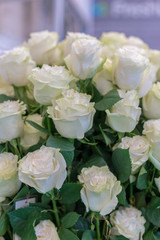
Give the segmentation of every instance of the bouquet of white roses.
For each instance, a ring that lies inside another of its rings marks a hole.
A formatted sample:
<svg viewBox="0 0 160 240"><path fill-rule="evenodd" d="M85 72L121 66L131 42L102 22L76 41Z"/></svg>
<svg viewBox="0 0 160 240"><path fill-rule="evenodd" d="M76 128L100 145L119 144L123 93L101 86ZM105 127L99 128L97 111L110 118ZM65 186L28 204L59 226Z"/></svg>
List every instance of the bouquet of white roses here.
<svg viewBox="0 0 160 240"><path fill-rule="evenodd" d="M0 235L2 240L53 240L81 240L119 240L156 240L160 239L160 95L160 51L150 49L141 39L134 37L127 37L123 34L113 32L103 33L100 39L81 33L68 33L64 41L58 43L58 33L45 31L30 34L30 40L22 45L4 53L0 58Z"/></svg>

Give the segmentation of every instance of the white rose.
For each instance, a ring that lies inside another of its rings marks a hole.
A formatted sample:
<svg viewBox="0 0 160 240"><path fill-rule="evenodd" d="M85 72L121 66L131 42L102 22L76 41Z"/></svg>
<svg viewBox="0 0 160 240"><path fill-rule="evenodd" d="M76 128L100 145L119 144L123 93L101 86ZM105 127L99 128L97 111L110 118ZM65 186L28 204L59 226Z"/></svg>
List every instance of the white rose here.
<svg viewBox="0 0 160 240"><path fill-rule="evenodd" d="M143 40L139 38L134 36L129 36L131 37L128 37L125 45L136 46L136 47L148 50L148 46Z"/></svg>
<svg viewBox="0 0 160 240"><path fill-rule="evenodd" d="M111 223L113 226L112 231L111 229L111 234L116 235L121 235L125 237L130 240L141 240L144 238L142 237L145 231L145 229L144 225L146 221L144 217L140 215L143 213L137 209L131 206L129 207L119 207L119 209L113 212L110 216Z"/></svg>
<svg viewBox="0 0 160 240"><path fill-rule="evenodd" d="M149 51L149 58L151 63L156 67L157 75L157 79L155 80L160 80L160 51L159 50L155 50L151 49Z"/></svg>
<svg viewBox="0 0 160 240"><path fill-rule="evenodd" d="M42 65L44 66L40 69L41 68L36 68L32 70L32 74L29 77L30 81L33 83L34 87L34 96L37 102L44 105L51 105L53 99L57 98L61 93L64 90L69 88L69 83L73 80L75 79L64 66L56 66L52 67L47 65Z"/></svg>
<svg viewBox="0 0 160 240"><path fill-rule="evenodd" d="M122 138L120 143L116 144L113 148L114 149L118 148L125 149L129 149L129 153L131 161L132 166L132 170L131 172L133 175L137 173L142 164L146 162L148 160L149 156L149 150L150 146L149 142L146 137L142 136L133 136L132 138L128 137L126 137Z"/></svg>
<svg viewBox="0 0 160 240"><path fill-rule="evenodd" d="M133 131L137 124L139 120L141 113L141 109L142 108L138 107L139 103L139 99L136 91L134 90L125 92L124 90L118 90L119 96L123 99L121 100L115 104L114 104L110 110L106 110L107 116L106 120L106 124L110 126L113 130L120 132L129 132Z"/></svg>
<svg viewBox="0 0 160 240"><path fill-rule="evenodd" d="M148 140L152 143L153 142L160 142L160 119L156 119L158 120L149 120L145 122L143 126L144 130L143 129L143 134L147 136Z"/></svg>
<svg viewBox="0 0 160 240"><path fill-rule="evenodd" d="M6 101L2 103L0 103L0 141L1 143L12 140L13 139L22 136L24 127L24 124L22 119L22 115L24 112L26 108L22 103L19 103L19 101Z"/></svg>
<svg viewBox="0 0 160 240"><path fill-rule="evenodd" d="M160 177L156 178L154 178L154 180L159 192L160 192Z"/></svg>
<svg viewBox="0 0 160 240"><path fill-rule="evenodd" d="M43 133L38 130L30 125L28 122L25 122L24 127L24 132L20 142L22 146L26 149L27 149L32 146L36 144L37 144L41 137L44 138L46 137L46 134ZM41 126L42 126L42 118L40 114L32 114L34 115L29 115L27 118L27 120L30 120L36 123Z"/></svg>
<svg viewBox="0 0 160 240"><path fill-rule="evenodd" d="M160 82L158 82L154 84L153 83L152 87L146 96L143 97L142 102L144 116L149 119L160 119Z"/></svg>
<svg viewBox="0 0 160 240"><path fill-rule="evenodd" d="M4 55L0 56L0 75L3 81L7 83L8 84L12 84L18 87L27 85L28 81L28 76L31 72L32 70L35 66L35 62L33 61L32 60L30 56L29 51L27 48L22 46L23 47L19 47L12 49L14 50L6 51Z"/></svg>
<svg viewBox="0 0 160 240"><path fill-rule="evenodd" d="M149 153L149 159L155 167L156 168L159 170L160 170L160 119L156 119L158 120L149 120L145 122L143 128L144 128L143 133L143 134L147 136L148 140L149 140L151 145L151 149Z"/></svg>
<svg viewBox="0 0 160 240"><path fill-rule="evenodd" d="M21 185L19 180L18 177L17 165L18 157L17 155L13 155L12 153L5 152L0 154L0 202L4 200L5 200L6 197L10 197L17 193Z"/></svg>
<svg viewBox="0 0 160 240"><path fill-rule="evenodd" d="M88 78L92 78L95 74L98 68L101 64L102 63L101 52L101 45L99 41L94 39L81 39L74 41L72 45L71 53L64 59L67 66L72 73L77 77L83 80L87 79Z"/></svg>
<svg viewBox="0 0 160 240"><path fill-rule="evenodd" d="M71 53L72 45L75 40L82 39L92 39L96 40L96 38L90 35L84 33L76 32L68 32L67 35L65 45L64 52L64 56L66 56Z"/></svg>
<svg viewBox="0 0 160 240"><path fill-rule="evenodd" d="M31 55L33 59L37 64L41 65L45 63L46 64L52 64L52 61L54 57L54 51L58 41L58 35L56 32L42 31L40 32L35 32L30 34L30 38L28 41L28 45L30 52Z"/></svg>
<svg viewBox="0 0 160 240"><path fill-rule="evenodd" d="M93 83L100 93L101 95L105 95L106 94L111 90L113 89L113 84L111 80L111 76L109 72L104 69L101 71L96 73L96 74L93 78Z"/></svg>
<svg viewBox="0 0 160 240"><path fill-rule="evenodd" d="M116 206L118 203L117 195L120 193L122 188L120 184L120 181L117 181L117 179L109 170L107 166L101 167L91 166L93 167L87 168L83 168L80 175L78 177L79 181L83 184L83 187L81 191L81 198L86 207L86 210L89 211L89 209L92 211L100 212L101 215L105 215L109 214L112 210L114 210Z"/></svg>
<svg viewBox="0 0 160 240"><path fill-rule="evenodd" d="M93 118L95 113L94 104L95 103L90 103L91 96L86 94L76 92L75 90L71 89L66 91L65 91L61 94L64 96L60 98L55 101L55 105L51 107L50 108L49 106L47 111L50 117L52 118L56 128L60 135L67 138L78 138L80 139L84 137L84 133L91 129L93 124Z"/></svg>
<svg viewBox="0 0 160 240"><path fill-rule="evenodd" d="M156 79L156 70L154 66L150 63L148 58L139 53L139 49L135 47L128 46L128 47L119 48L115 55L113 62L113 82L120 88L126 90L137 90L139 94L140 98L141 97L145 96L150 89L152 85L152 84Z"/></svg>
<svg viewBox="0 0 160 240"><path fill-rule="evenodd" d="M2 80L0 76L0 94L2 94L12 97L14 96L14 89L12 85L7 84L3 81Z"/></svg>
<svg viewBox="0 0 160 240"><path fill-rule="evenodd" d="M49 220L45 220L41 221L35 228L34 227L36 235L37 239L38 240L60 240L60 239L57 232L55 225Z"/></svg>
<svg viewBox="0 0 160 240"><path fill-rule="evenodd" d="M35 188L38 192L42 193L46 193L54 188L60 189L67 176L66 167L66 163L59 149L48 147L42 146L40 149L33 152L29 152L26 156L21 159L19 163L19 179L26 184L30 186Z"/></svg>
<svg viewBox="0 0 160 240"><path fill-rule="evenodd" d="M121 47L126 44L127 39L125 35L126 34L115 32L110 32L106 33L103 33L100 39L100 40L104 45L102 53L103 58L104 57L112 57L117 49Z"/></svg>

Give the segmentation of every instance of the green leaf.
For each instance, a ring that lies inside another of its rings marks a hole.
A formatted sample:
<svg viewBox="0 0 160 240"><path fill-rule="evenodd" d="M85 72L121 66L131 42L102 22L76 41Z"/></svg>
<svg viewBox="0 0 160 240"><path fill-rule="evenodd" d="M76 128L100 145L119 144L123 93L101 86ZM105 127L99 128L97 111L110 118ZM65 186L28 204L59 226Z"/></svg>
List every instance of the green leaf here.
<svg viewBox="0 0 160 240"><path fill-rule="evenodd" d="M118 197L118 201L120 205L128 206L127 200L126 197L126 192L124 186L122 186L122 190L117 197Z"/></svg>
<svg viewBox="0 0 160 240"><path fill-rule="evenodd" d="M41 132L45 133L46 134L50 134L50 132L49 131L38 124L30 120L26 120L26 122L27 122L33 127Z"/></svg>
<svg viewBox="0 0 160 240"><path fill-rule="evenodd" d="M146 192L144 191L139 191L141 192L136 192L135 195L135 206L138 208L146 207Z"/></svg>
<svg viewBox="0 0 160 240"><path fill-rule="evenodd" d="M63 228L61 229L60 229L58 233L61 240L79 240L79 239L74 233L67 229Z"/></svg>
<svg viewBox="0 0 160 240"><path fill-rule="evenodd" d="M63 204L70 204L74 203L80 199L80 190L81 192L82 185L78 183L67 183L63 185L60 192L60 195L62 199L59 201Z"/></svg>
<svg viewBox="0 0 160 240"><path fill-rule="evenodd" d="M152 229L151 231L150 229L150 231L146 233L143 237L144 240L158 240L155 236Z"/></svg>
<svg viewBox="0 0 160 240"><path fill-rule="evenodd" d="M95 232L91 231L92 230L88 230L84 232L82 236L82 240L93 240L95 237Z"/></svg>
<svg viewBox="0 0 160 240"><path fill-rule="evenodd" d="M131 162L130 158L129 151L128 149L116 149L113 151L112 158L112 162L117 178L123 183L127 181L128 180L131 173Z"/></svg>
<svg viewBox="0 0 160 240"><path fill-rule="evenodd" d="M75 223L76 225L76 223L78 220L80 216L80 215L75 212L71 212L69 213L62 218L62 227L67 228L71 228Z"/></svg>
<svg viewBox="0 0 160 240"><path fill-rule="evenodd" d="M9 224L9 220L7 214L5 213L3 213L0 218L0 236L3 236L6 232Z"/></svg>
<svg viewBox="0 0 160 240"><path fill-rule="evenodd" d="M15 99L6 95L2 94L0 94L0 103L4 103L2 102L10 100L12 101L15 100Z"/></svg>
<svg viewBox="0 0 160 240"><path fill-rule="evenodd" d="M100 124L99 127L99 128L101 132L107 146L111 144L111 140L106 134L103 130Z"/></svg>
<svg viewBox="0 0 160 240"><path fill-rule="evenodd" d="M158 208L160 205L160 197L155 196L153 197L152 198L148 205L148 208Z"/></svg>
<svg viewBox="0 0 160 240"><path fill-rule="evenodd" d="M72 162L74 158L74 151L60 151L62 154L66 162L67 166L71 166L72 164Z"/></svg>
<svg viewBox="0 0 160 240"><path fill-rule="evenodd" d="M146 210L146 214L148 221L152 223L154 225L158 227L160 227L160 209L151 209L147 208Z"/></svg>
<svg viewBox="0 0 160 240"><path fill-rule="evenodd" d="M143 190L147 188L147 172L144 166L142 166L137 179L136 187L141 190Z"/></svg>
<svg viewBox="0 0 160 240"><path fill-rule="evenodd" d="M55 148L59 148L62 152L65 151L74 151L75 147L74 149L74 144L70 141L68 139L62 138L51 136L50 136L47 141L46 146Z"/></svg>
<svg viewBox="0 0 160 240"><path fill-rule="evenodd" d="M74 229L81 231L85 231L90 229L90 224L87 220L86 218L80 217L79 218L75 225L74 224Z"/></svg>
<svg viewBox="0 0 160 240"><path fill-rule="evenodd" d="M89 158L89 160L80 166L78 170L79 174L81 172L82 168L88 168L94 166L102 167L103 166L107 165L105 161L100 155L96 154L95 154L90 157L92 158Z"/></svg>
<svg viewBox="0 0 160 240"><path fill-rule="evenodd" d="M25 207L27 208L22 208L9 213L8 212L10 222L14 231L15 232L24 240L37 240L34 229L34 224L35 220L41 216L41 209L36 207Z"/></svg>
<svg viewBox="0 0 160 240"><path fill-rule="evenodd" d="M103 111L107 110L105 109L110 109L114 104L121 100L121 99L119 95L117 90L115 89L114 89L110 91L105 95L104 95L103 99L96 103L95 106L96 110Z"/></svg>

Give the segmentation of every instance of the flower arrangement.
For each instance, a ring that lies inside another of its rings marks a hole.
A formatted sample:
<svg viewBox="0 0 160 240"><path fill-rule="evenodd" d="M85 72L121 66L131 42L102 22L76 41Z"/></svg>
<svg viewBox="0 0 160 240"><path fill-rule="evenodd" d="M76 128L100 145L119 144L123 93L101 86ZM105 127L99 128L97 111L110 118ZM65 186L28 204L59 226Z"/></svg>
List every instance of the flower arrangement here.
<svg viewBox="0 0 160 240"><path fill-rule="evenodd" d="M0 58L0 235L2 240L56 240L110 240L156 240L160 239L160 94L160 51L151 49L141 39L134 37L127 37L123 34L114 32L103 33L100 39L81 33L68 33L64 41L58 43L58 34L54 32L43 31L30 34L29 40L22 45L4 53Z"/></svg>

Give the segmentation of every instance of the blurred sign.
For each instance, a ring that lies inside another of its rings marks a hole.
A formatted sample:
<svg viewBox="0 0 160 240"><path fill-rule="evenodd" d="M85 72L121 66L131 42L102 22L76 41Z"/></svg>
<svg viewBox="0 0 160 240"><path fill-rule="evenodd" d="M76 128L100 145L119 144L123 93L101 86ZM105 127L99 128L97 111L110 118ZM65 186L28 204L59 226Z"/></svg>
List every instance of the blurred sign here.
<svg viewBox="0 0 160 240"><path fill-rule="evenodd" d="M95 19L96 17L95 25L96 35L100 36L102 31L114 31L123 32L127 35L134 35L139 37L149 44L150 47L160 49L160 0L95 0Z"/></svg>

